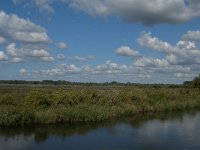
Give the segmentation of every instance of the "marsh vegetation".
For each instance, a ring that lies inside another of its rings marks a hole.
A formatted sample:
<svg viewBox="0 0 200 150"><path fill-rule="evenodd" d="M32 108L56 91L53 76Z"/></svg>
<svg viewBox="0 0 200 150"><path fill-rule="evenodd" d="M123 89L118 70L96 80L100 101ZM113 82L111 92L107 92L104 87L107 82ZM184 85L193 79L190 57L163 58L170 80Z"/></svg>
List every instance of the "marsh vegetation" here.
<svg viewBox="0 0 200 150"><path fill-rule="evenodd" d="M132 115L143 112L174 111L200 107L200 93L198 88L191 88L175 87L171 88L163 86L159 87L131 86L104 86L100 87L90 86L15 86L17 87L9 86L0 86L0 126L8 126L34 124L46 124L70 122L93 121L99 121L127 115Z"/></svg>

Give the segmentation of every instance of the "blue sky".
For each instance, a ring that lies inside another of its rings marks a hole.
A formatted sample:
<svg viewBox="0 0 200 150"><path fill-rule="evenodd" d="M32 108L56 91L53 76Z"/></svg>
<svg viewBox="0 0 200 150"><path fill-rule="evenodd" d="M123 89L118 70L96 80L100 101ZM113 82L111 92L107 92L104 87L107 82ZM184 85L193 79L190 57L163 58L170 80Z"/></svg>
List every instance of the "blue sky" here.
<svg viewBox="0 0 200 150"><path fill-rule="evenodd" d="M1 0L0 5L0 79L4 80L11 79L36 80L42 80L46 79L88 82L105 82L109 81L128 82L151 83L181 83L186 80L191 80L200 73L200 49L199 45L200 41L200 1L196 0L168 0L151 0L151 2L144 0L62 0Z"/></svg>

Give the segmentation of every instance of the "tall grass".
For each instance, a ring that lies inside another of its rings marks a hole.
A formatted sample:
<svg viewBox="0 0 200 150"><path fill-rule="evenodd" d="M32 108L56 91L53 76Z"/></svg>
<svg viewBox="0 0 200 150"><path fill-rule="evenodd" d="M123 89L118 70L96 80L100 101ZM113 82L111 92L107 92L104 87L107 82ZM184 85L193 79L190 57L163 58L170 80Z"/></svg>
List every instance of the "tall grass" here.
<svg viewBox="0 0 200 150"><path fill-rule="evenodd" d="M141 88L137 87L131 87L111 88L107 89L101 88L100 89L74 88L73 87L69 89L41 89L34 88L30 90L23 90L11 89L10 92L2 92L0 89L0 126L18 125L35 124L48 124L61 122L62 123L66 122L87 121L98 121L108 119L115 117L119 117L125 115L130 115L142 112L167 111L181 110L193 108L200 107L200 94L198 89L179 88L153 88L145 87Z"/></svg>

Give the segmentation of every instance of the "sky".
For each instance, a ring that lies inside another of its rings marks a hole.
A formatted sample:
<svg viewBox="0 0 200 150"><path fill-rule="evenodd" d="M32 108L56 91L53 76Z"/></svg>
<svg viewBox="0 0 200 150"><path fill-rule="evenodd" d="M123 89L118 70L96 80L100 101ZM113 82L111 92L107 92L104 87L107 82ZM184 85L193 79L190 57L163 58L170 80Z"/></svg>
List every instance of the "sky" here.
<svg viewBox="0 0 200 150"><path fill-rule="evenodd" d="M114 81L126 83L126 82L141 83L181 83L187 80L191 80L200 73L200 0L0 0L0 80L63 80L81 82L109 82Z"/></svg>

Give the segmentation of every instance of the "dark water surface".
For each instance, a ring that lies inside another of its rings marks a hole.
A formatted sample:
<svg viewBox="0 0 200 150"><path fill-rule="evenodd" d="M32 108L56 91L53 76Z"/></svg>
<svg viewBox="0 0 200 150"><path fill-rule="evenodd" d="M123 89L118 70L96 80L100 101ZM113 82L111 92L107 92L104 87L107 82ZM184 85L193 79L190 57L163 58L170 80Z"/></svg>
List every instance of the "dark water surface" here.
<svg viewBox="0 0 200 150"><path fill-rule="evenodd" d="M0 150L70 150L138 150L154 150L158 149L165 150L200 150L200 111L194 110L193 111L181 112L156 113L152 114L152 113L136 115L132 117L96 123L81 123L62 125L38 126L11 128L0 128Z"/></svg>

